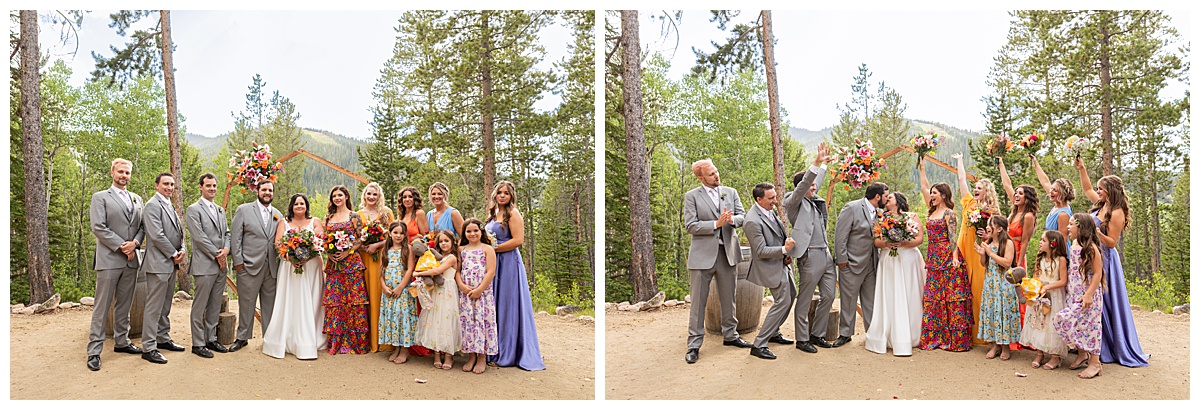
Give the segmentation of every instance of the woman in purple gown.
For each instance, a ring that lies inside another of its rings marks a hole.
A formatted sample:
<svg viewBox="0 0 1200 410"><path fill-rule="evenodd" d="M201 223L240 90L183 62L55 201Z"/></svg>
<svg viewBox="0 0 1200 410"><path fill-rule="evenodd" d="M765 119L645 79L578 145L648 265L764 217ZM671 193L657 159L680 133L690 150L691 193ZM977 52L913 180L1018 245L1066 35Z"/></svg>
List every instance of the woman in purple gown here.
<svg viewBox="0 0 1200 410"><path fill-rule="evenodd" d="M1074 164L1080 173L1083 192L1095 204L1091 212L1099 228L1098 234L1103 260L1103 267L1107 285L1105 290L1102 320L1102 338L1101 361L1105 363L1117 363L1124 366L1133 367L1148 366L1149 355L1143 352L1141 348L1128 299L1120 256L1115 248L1129 220L1128 203L1121 179L1114 175L1105 176L1096 182L1098 189L1094 190L1081 159L1076 158Z"/></svg>
<svg viewBox="0 0 1200 410"><path fill-rule="evenodd" d="M488 199L488 217L485 230L496 239L497 266L494 280L499 346L498 355L488 355L488 362L503 367L517 366L525 370L545 370L540 350L527 277L519 249L524 240L523 220L515 205L515 187L510 181L499 181Z"/></svg>

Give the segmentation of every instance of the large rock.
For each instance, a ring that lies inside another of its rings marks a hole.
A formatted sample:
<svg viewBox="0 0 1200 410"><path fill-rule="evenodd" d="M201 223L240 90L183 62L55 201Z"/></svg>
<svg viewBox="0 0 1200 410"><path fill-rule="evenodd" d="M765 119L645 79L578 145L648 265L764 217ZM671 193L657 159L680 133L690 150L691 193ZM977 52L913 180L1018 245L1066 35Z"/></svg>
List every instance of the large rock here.
<svg viewBox="0 0 1200 410"><path fill-rule="evenodd" d="M582 311L581 307L573 305L567 305L565 306L560 306L556 307L556 315L564 316L568 315Z"/></svg>
<svg viewBox="0 0 1200 410"><path fill-rule="evenodd" d="M1189 304L1185 304L1180 306L1176 306L1172 308L1172 314L1190 314L1190 302Z"/></svg>
<svg viewBox="0 0 1200 410"><path fill-rule="evenodd" d="M680 302L676 300L668 300L664 302L664 306L667 307L673 307L679 304Z"/></svg>
<svg viewBox="0 0 1200 410"><path fill-rule="evenodd" d="M191 300L194 298L186 292L181 290L175 293L174 298L177 298L183 300Z"/></svg>
<svg viewBox="0 0 1200 410"><path fill-rule="evenodd" d="M63 309L67 309L74 308L75 304L72 302L63 302L58 305L59 308Z"/></svg>
<svg viewBox="0 0 1200 410"><path fill-rule="evenodd" d="M637 304L631 305L627 307L626 311L627 311L635 313L641 310L641 308L644 304L644 302L640 302Z"/></svg>
<svg viewBox="0 0 1200 410"><path fill-rule="evenodd" d="M627 310L628 308L631 304L627 301L623 301L618 304L618 310Z"/></svg>
<svg viewBox="0 0 1200 410"><path fill-rule="evenodd" d="M96 300L92 297L83 297L79 300L81 304L87 306L94 306Z"/></svg>
<svg viewBox="0 0 1200 410"><path fill-rule="evenodd" d="M610 302L606 302L605 305L605 311L615 309L616 305L616 304Z"/></svg>
<svg viewBox="0 0 1200 410"><path fill-rule="evenodd" d="M10 313L14 314L18 313L26 307L24 304L16 304L18 305L13 305L10 309Z"/></svg>
<svg viewBox="0 0 1200 410"><path fill-rule="evenodd" d="M648 307L653 308L658 308L664 303L665 299L665 292L660 291L652 298L647 302Z"/></svg>
<svg viewBox="0 0 1200 410"><path fill-rule="evenodd" d="M578 318L579 321L590 324L594 324L595 323L595 319L593 317L585 315L580 315Z"/></svg>
<svg viewBox="0 0 1200 410"><path fill-rule="evenodd" d="M688 295L686 295L684 299L685 303L692 303L692 299L690 294Z"/></svg>
<svg viewBox="0 0 1200 410"><path fill-rule="evenodd" d="M31 315L35 313L35 307L36 305L32 306L26 307L22 309L17 313L28 315Z"/></svg>
<svg viewBox="0 0 1200 410"><path fill-rule="evenodd" d="M48 300L37 305L38 306L35 310L35 313L40 313L51 310L57 308L61 300L61 295L56 293L48 299Z"/></svg>

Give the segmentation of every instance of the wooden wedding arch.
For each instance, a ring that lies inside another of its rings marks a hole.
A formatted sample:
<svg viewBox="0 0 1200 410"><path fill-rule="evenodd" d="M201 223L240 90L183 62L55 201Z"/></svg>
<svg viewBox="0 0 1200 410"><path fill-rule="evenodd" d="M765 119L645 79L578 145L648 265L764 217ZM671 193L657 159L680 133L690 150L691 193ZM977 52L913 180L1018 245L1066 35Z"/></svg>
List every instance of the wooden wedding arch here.
<svg viewBox="0 0 1200 410"><path fill-rule="evenodd" d="M953 173L957 174L957 168L950 165L932 156L927 156L922 159L933 164L941 167ZM905 145L900 145L878 157L881 159L885 159L890 157L901 151L906 151L910 153L916 154L915 150L909 146ZM841 180L835 180L829 186L825 197L827 201L831 201L833 197L833 189L837 182L841 182ZM978 182L978 177L968 173L966 175L969 181L974 182Z"/></svg>

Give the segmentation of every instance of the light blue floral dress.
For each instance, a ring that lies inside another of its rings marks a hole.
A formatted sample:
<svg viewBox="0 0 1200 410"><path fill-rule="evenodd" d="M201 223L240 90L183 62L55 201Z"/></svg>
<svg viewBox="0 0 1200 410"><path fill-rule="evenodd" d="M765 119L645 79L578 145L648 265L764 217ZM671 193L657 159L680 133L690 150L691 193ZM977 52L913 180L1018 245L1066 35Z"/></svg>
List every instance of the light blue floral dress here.
<svg viewBox="0 0 1200 410"><path fill-rule="evenodd" d="M1005 345L1019 340L1021 328L1019 310L1019 302L1015 286L1004 279L998 265L989 259L986 269L980 312L980 320L978 328L977 337L985 341ZM991 246L992 252L999 252L996 246Z"/></svg>
<svg viewBox="0 0 1200 410"><path fill-rule="evenodd" d="M408 347L416 344L417 323L416 304L415 298L405 289L399 298L382 294L379 327L379 337L378 344ZM389 263L385 273L386 282L389 288L394 288L400 284L404 277L405 269L403 262L403 256L400 251L388 250L388 259Z"/></svg>

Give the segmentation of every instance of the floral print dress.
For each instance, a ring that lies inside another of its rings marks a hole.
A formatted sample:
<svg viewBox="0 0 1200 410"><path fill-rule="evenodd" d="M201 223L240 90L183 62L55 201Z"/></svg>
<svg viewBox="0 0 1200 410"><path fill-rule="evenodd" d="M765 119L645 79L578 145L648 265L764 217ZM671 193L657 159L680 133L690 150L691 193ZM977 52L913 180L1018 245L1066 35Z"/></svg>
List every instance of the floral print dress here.
<svg viewBox="0 0 1200 410"><path fill-rule="evenodd" d="M498 335L496 321L496 306L494 286L489 286L478 299L471 299L467 293L459 293L459 312L461 335L461 348L463 352L494 355L498 353ZM481 249L462 251L461 275L466 285L473 288L481 283L486 273L486 253Z"/></svg>
<svg viewBox="0 0 1200 410"><path fill-rule="evenodd" d="M1053 323L1054 329L1063 339L1067 345L1095 354L1101 354L1102 313L1104 309L1104 299L1105 289L1100 285L1092 295L1092 305L1085 309L1082 305L1084 296L1090 283L1091 275L1080 269L1081 257L1081 249L1072 248L1068 273L1067 299L1064 307L1054 318ZM1101 257L1098 253L1095 257Z"/></svg>
<svg viewBox="0 0 1200 410"><path fill-rule="evenodd" d="M407 347L416 344L417 318L415 298L405 289L401 289L401 295L397 297L382 295L379 320L378 344ZM389 288L395 288L400 285L403 280L406 268L403 264L404 259L401 251L387 250L387 254L389 263L385 272L385 279Z"/></svg>
<svg viewBox="0 0 1200 410"><path fill-rule="evenodd" d="M1002 344L1007 344L1018 341L1021 329L1019 312L1018 308L1019 302L1015 286L1004 279L998 265L989 259L986 269L980 310L981 314L977 337L988 342ZM993 252L999 253L997 246L990 246Z"/></svg>
<svg viewBox="0 0 1200 410"><path fill-rule="evenodd" d="M972 323L971 298L971 291L966 269L966 263L960 259L959 267L954 267L952 260L955 243L951 243L950 232L950 224L947 217L931 219L926 222L926 229L929 239L926 262L927 276L923 293L923 315L919 348L929 350L940 348L949 351L968 351L971 346L970 328Z"/></svg>
<svg viewBox="0 0 1200 410"><path fill-rule="evenodd" d="M365 266L361 260L360 256L357 252L340 261L330 258L325 265L326 278L324 295L322 303L326 310L323 332L327 334L329 339L328 354L346 353L363 354L370 352L368 308L369 301L364 282ZM357 214L352 213L349 221L327 224L326 231L331 233L342 231L358 236L362 223Z"/></svg>

